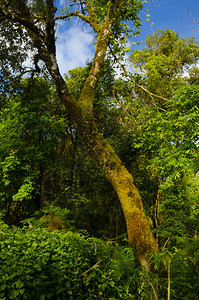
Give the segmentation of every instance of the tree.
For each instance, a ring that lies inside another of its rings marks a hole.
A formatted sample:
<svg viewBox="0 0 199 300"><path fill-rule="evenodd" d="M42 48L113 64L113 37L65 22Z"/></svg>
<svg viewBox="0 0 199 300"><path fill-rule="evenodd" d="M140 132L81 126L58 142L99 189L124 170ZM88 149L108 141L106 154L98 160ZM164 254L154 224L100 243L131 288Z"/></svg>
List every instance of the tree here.
<svg viewBox="0 0 199 300"><path fill-rule="evenodd" d="M198 122L197 124L198 112L198 91L197 80L198 72L197 63L199 56L199 48L197 43L193 38L187 39L184 38L180 39L178 35L170 30L161 31L159 30L146 38L146 47L142 50L134 51L129 60L145 72L135 77L138 82L144 83L148 89L157 95L163 94L163 95L170 98L164 100L142 93L138 89L136 95L139 101L133 101L127 100L127 104L132 112L131 119L127 118L132 131L134 131L134 147L140 148L144 152L142 156L148 152L149 159L146 164L149 166L153 160L154 171L166 178L172 174L174 178L180 170L186 169L186 165L190 166L191 158L195 160L192 166L197 164ZM186 69L188 76L184 74ZM197 166L194 171L197 172ZM173 41L170 47L171 40Z"/></svg>
<svg viewBox="0 0 199 300"><path fill-rule="evenodd" d="M93 114L93 101L95 96L95 92L104 69L104 60L109 43L115 40L119 41L124 35L128 34L127 26L125 26L125 21L133 21L136 28L139 24L138 12L142 7L141 1L128 0L128 1L115 0L107 1L90 0L82 1L71 1L71 5L77 7L77 10L67 11L61 16L55 16L56 8L53 0L39 1L12 1L12 5L7 1L0 0L0 18L3 23L7 20L12 23L14 28L15 24L20 24L26 31L36 52L34 58L36 69L38 69L38 61L41 60L45 63L47 69L54 81L59 97L64 104L76 129L79 136L86 147L88 153L99 166L113 186L120 200L126 220L129 243L135 250L137 256L141 264L149 271L149 263L146 254L151 251L156 252L158 249L157 243L153 236L148 220L144 212L142 201L139 193L134 183L132 176L127 170L111 146L104 138L102 134L98 129L95 122ZM55 31L55 20L66 19L74 16L78 17L90 25L96 35L95 52L91 68L78 100L71 94L67 85L60 73L56 58ZM42 8L38 9L31 9L34 6L38 7L37 3L42 4Z"/></svg>
<svg viewBox="0 0 199 300"><path fill-rule="evenodd" d="M134 165L136 165L132 173L137 172L136 182L144 201L148 206L150 210L153 205L152 216L154 228L157 228L160 222L157 215L158 207L161 199L171 198L171 189L173 194L172 197L180 200L184 203L182 193L177 194L176 190L181 190L180 181L185 182L184 177L187 178L190 174L195 175L198 171L198 98L197 73L198 69L196 64L199 56L199 50L198 45L193 38L187 39L180 39L179 36L170 30L155 32L147 37L146 42L146 47L142 50L133 51L130 60L144 72L144 74L138 74L131 78L139 85L144 83L147 89L154 93L143 93L143 89L133 89L134 83L129 84L129 82L124 83L126 87L118 91L118 96L122 97L124 106L122 114L122 118L125 130L129 132L129 137L133 149L137 149ZM157 96L162 94L168 98L162 99ZM185 69L189 72L187 77L183 73ZM168 46L172 39L175 46ZM169 187L169 181L173 189ZM182 188L186 189L184 183ZM171 230L168 228L167 233Z"/></svg>
<svg viewBox="0 0 199 300"><path fill-rule="evenodd" d="M142 79L145 83L150 91L158 95L163 96L166 98L171 98L174 94L175 90L179 85L182 80L181 76L184 72L189 70L191 67L191 65L197 62L199 55L199 47L193 38L182 38L180 39L178 34L171 30L168 29L164 30L159 30L147 36L145 40L146 46L141 50L134 50L129 60L134 64L135 67L139 68L142 73L146 75Z"/></svg>
<svg viewBox="0 0 199 300"><path fill-rule="evenodd" d="M19 224L22 218L28 217L28 215L36 209L40 209L44 201L48 201L47 193L54 192L47 186L49 171L54 172L57 182L59 172L55 162L59 161L62 167L62 163L66 167L67 162L61 163L60 156L58 152L61 140L66 141L68 136L67 131L68 124L66 118L65 111L60 111L60 103L52 86L50 88L49 82L44 79L38 78L25 78L19 83L15 95L9 94L6 100L6 104L0 113L0 177L0 206L4 212L5 218L8 223ZM54 183L57 189L57 185Z"/></svg>

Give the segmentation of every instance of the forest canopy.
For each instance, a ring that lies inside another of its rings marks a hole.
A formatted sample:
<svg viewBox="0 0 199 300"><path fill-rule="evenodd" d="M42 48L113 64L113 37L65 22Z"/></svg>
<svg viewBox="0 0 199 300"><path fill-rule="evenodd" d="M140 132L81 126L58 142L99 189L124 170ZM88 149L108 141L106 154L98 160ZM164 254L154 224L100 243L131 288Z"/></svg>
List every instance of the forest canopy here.
<svg viewBox="0 0 199 300"><path fill-rule="evenodd" d="M139 12L145 9L143 1L135 0L121 1L66 1L65 9L59 9L58 1L49 0L19 1L0 0L0 33L2 41L0 48L0 210L1 223L0 236L0 277L4 280L0 284L0 299L28 299L29 290L32 289L31 299L122 299L196 299L199 292L198 230L199 218L199 72L198 68L199 50L198 42L193 38L180 38L179 34L169 29L156 31L147 36L143 48L129 50L126 46L127 41L138 34L141 27ZM78 67L62 75L57 61L56 42L56 22L71 22L71 18L77 18L88 25L94 36L95 51L92 61L88 61L84 67ZM31 52L32 65L27 67L26 61ZM61 274L57 286L53 277ZM123 61L128 51L128 61ZM24 257L18 257L21 249ZM120 75L116 69L116 64L120 69Z"/></svg>

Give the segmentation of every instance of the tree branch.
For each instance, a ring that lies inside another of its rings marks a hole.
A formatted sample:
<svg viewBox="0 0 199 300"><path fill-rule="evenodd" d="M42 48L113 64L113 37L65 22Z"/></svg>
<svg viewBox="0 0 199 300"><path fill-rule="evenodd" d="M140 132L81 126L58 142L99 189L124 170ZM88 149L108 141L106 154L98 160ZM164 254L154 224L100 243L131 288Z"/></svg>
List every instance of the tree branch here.
<svg viewBox="0 0 199 300"><path fill-rule="evenodd" d="M186 9L187 12L189 16L192 20L194 23L199 24L198 20L197 22L196 19L194 19L188 9Z"/></svg>
<svg viewBox="0 0 199 300"><path fill-rule="evenodd" d="M55 14L55 8L53 4L53 0L46 0L46 36L45 43L50 54L52 54L55 56L56 49L55 44L55 31L54 26L55 28L55 22L54 18Z"/></svg>
<svg viewBox="0 0 199 300"><path fill-rule="evenodd" d="M112 22L107 18L105 22L102 24L100 32L99 32L95 50L95 54L90 72L88 77L85 83L83 88L78 102L83 112L83 114L93 116L93 101L99 81L100 78L103 72L104 65L104 61L108 45L108 43L111 37L111 34Z"/></svg>
<svg viewBox="0 0 199 300"><path fill-rule="evenodd" d="M64 15L58 16L55 17L55 20L62 20L75 16L73 17L78 17L91 26L96 33L99 31L99 27L95 21L91 16L87 16L83 14L79 11L75 11Z"/></svg>
<svg viewBox="0 0 199 300"><path fill-rule="evenodd" d="M91 270L96 268L99 267L100 262L101 264L102 259L100 259L97 263L83 273L82 272L81 276L87 276L87 272L88 274Z"/></svg>
<svg viewBox="0 0 199 300"><path fill-rule="evenodd" d="M90 72L82 90L78 103L79 103L82 110L85 115L93 117L93 101L98 84L104 68L104 62L109 42L111 38L112 34L112 29L116 21L117 23L117 18L120 14L120 10L116 9L114 1L110 1L108 4L108 11L105 19L103 23L99 27L98 35L98 39L96 43L95 54ZM119 0L118 5L119 9L123 5L124 1ZM89 5L90 1L87 0L87 2L89 9L93 9Z"/></svg>
<svg viewBox="0 0 199 300"><path fill-rule="evenodd" d="M1 20L6 19L7 19L20 24L24 26L26 28L30 30L36 34L39 37L43 40L44 38L44 34L42 30L36 26L34 24L32 20L31 21L31 17L30 13L29 16L23 17L13 13L7 10L1 6L0 7L0 14L2 15L0 18Z"/></svg>
<svg viewBox="0 0 199 300"><path fill-rule="evenodd" d="M125 73L137 87L141 89L146 93L152 97L154 97L165 101L169 101L169 99L155 94L149 91L148 89L141 85L136 82L135 80L127 70L124 64L122 63L121 62L116 56L113 51L110 45L109 44L109 48L114 58L121 67Z"/></svg>
<svg viewBox="0 0 199 300"><path fill-rule="evenodd" d="M97 21L97 17L93 7L92 6L90 1L88 0L85 1L87 8L87 10L89 14L91 19L92 19L92 24L93 24L92 26L95 31L98 32L99 28L98 22ZM95 26L97 30L94 29Z"/></svg>

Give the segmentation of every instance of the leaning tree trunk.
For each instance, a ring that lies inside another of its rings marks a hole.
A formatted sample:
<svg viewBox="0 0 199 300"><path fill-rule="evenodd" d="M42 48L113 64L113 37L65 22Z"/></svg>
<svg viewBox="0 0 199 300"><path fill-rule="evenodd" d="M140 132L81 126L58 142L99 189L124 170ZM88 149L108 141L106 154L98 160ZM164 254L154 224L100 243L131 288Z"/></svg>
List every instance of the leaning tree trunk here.
<svg viewBox="0 0 199 300"><path fill-rule="evenodd" d="M44 58L47 67L55 83L59 97L64 104L75 127L79 136L86 148L88 153L101 169L114 188L118 196L122 206L126 222L129 241L129 243L135 250L136 255L139 260L141 265L145 267L148 272L150 270L149 263L149 259L146 253L153 252L157 252L158 248L157 242L152 233L149 222L144 212L142 201L138 190L134 184L132 176L127 170L111 146L98 130L94 120L92 104L94 98L96 86L96 82L98 82L98 77L101 72L100 68L103 68L103 64L105 53L102 56L101 49L102 45L100 43L98 52L96 48L96 51L94 60L89 76L78 101L76 101L69 91L65 81L60 74L55 55L55 53L51 53L48 59Z"/></svg>
<svg viewBox="0 0 199 300"><path fill-rule="evenodd" d="M135 250L137 256L141 264L149 270L148 261L146 256L147 252L157 252L157 243L154 238L147 218L144 212L142 201L139 193L133 181L132 175L127 170L124 165L116 154L111 146L98 131L94 121L81 116L81 112L77 107L74 117L77 131L89 154L99 166L113 186L118 196L121 203L126 221L129 243ZM61 97L65 104L68 110L67 100L67 96L63 95Z"/></svg>
<svg viewBox="0 0 199 300"><path fill-rule="evenodd" d="M129 241L130 246L134 248L136 255L139 260L141 265L145 267L148 272L150 270L149 261L147 254L150 252L157 252L158 246L156 241L152 233L149 222L144 212L142 201L139 193L133 181L132 175L128 171L111 146L98 130L93 118L90 116L82 113L82 107L79 107L78 102L74 100L72 96L69 94L65 83L61 76L57 74L55 77L55 81L59 95L67 110L68 111L80 138L86 147L88 153L101 169L114 188L118 196L122 206L126 222Z"/></svg>
<svg viewBox="0 0 199 300"><path fill-rule="evenodd" d="M89 135L87 130L87 138L86 147L89 154L100 167L113 186L118 196L122 206L126 222L129 241L129 244L133 247L140 262L149 271L148 260L146 256L147 252L157 252L157 244L154 238L147 218L144 212L140 195L133 181L132 175L127 170L110 145L103 137L94 130L89 133ZM85 140L84 134L82 131L83 125L82 123L77 126L78 133L80 131L80 137ZM81 130L78 129L80 125Z"/></svg>

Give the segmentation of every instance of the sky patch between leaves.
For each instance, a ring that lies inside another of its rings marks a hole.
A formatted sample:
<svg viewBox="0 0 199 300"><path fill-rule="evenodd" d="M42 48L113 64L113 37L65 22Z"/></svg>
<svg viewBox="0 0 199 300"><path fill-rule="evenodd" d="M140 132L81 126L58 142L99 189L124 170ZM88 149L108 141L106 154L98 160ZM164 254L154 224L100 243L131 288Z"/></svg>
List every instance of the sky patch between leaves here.
<svg viewBox="0 0 199 300"><path fill-rule="evenodd" d="M92 43L93 37L90 33L86 33L83 31L81 26L74 22L73 26L69 28L64 30L64 24L58 26L57 33L57 59L61 74L66 73L71 69L77 67L84 66L86 61L90 61L93 57L94 49Z"/></svg>

